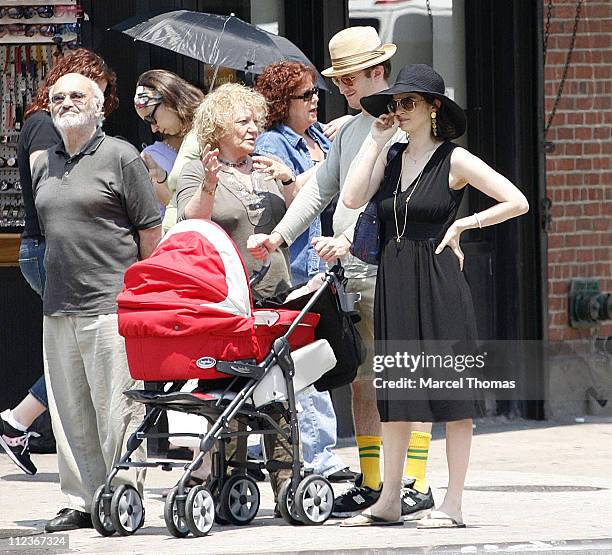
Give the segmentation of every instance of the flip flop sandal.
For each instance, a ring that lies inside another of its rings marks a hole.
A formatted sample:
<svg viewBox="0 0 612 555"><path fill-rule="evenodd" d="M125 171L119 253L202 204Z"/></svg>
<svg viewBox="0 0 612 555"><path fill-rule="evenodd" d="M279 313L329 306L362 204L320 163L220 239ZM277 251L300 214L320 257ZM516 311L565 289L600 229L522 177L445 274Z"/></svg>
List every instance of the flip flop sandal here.
<svg viewBox="0 0 612 555"><path fill-rule="evenodd" d="M351 518L345 520L340 523L340 527L352 527L375 526L401 526L405 523L402 520L390 521L375 516L370 514L363 514L363 513Z"/></svg>
<svg viewBox="0 0 612 555"><path fill-rule="evenodd" d="M433 512L431 514L417 522L416 528L423 529L431 529L454 528L466 528L465 524L456 520L449 516L432 516Z"/></svg>

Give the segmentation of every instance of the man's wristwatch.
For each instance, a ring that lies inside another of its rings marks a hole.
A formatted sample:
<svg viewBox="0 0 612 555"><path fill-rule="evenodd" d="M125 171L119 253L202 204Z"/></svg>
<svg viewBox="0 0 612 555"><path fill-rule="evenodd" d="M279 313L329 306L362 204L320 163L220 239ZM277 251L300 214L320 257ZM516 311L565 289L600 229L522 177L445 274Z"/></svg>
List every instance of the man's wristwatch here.
<svg viewBox="0 0 612 555"><path fill-rule="evenodd" d="M281 181L282 185L285 186L289 186L295 183L296 179L295 175L292 175L290 179L285 181Z"/></svg>

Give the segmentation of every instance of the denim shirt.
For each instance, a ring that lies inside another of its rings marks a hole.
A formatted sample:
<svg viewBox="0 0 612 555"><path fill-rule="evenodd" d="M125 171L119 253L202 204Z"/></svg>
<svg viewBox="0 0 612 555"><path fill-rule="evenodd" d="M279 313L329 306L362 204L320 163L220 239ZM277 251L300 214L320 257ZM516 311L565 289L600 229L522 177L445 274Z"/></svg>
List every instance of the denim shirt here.
<svg viewBox="0 0 612 555"><path fill-rule="evenodd" d="M314 164L307 147L306 140L285 124L275 124L269 130L264 132L257 138L256 147L256 152L260 154L272 154L280 158L297 176L311 168ZM306 281L321 271L325 271L325 262L318 257L311 243L313 238L322 235L320 218L318 216L306 231L293 242L290 248L292 280L295 285ZM306 130L307 134L319 145L326 157L331 143L321 130L317 122Z"/></svg>

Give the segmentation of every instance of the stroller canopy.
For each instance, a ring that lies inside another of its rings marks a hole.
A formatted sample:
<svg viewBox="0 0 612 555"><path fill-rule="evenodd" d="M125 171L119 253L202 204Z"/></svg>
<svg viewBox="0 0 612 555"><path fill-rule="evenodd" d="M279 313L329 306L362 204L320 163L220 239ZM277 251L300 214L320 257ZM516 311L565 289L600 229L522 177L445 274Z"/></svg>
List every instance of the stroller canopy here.
<svg viewBox="0 0 612 555"><path fill-rule="evenodd" d="M217 361L253 359L260 362L269 351L273 341L284 333L298 313L290 310L275 310L273 318L264 325L254 312L246 269L235 245L222 228L207 220L193 220L181 221L168 233L149 258L135 263L125 273L123 290L118 297L119 331L125 338L130 372L134 378L152 381L169 381L177 379L228 377L215 371ZM314 329L320 317L315 314L307 314L289 339L293 349L314 341Z"/></svg>
<svg viewBox="0 0 612 555"><path fill-rule="evenodd" d="M150 257L134 264L127 270L124 280L124 289L118 298L122 334L133 336L189 335L211 331L229 330L238 331L245 325L250 327L249 320L252 316L251 299L246 271L235 245L225 232L218 226L210 221L193 219L178 223L163 239ZM142 318L142 311L150 312L149 317ZM134 318L129 318L129 313L134 314Z"/></svg>

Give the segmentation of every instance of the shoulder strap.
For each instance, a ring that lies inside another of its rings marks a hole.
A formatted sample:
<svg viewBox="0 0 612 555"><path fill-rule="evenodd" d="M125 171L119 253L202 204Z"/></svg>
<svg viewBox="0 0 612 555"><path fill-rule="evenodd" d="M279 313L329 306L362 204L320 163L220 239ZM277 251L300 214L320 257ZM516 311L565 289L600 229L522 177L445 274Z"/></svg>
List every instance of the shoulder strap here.
<svg viewBox="0 0 612 555"><path fill-rule="evenodd" d="M401 171L401 164L394 163L401 155L407 147L409 143L399 142L395 142L389 149L387 155L387 163L384 172L383 183L387 183L391 181L396 182L399 176L399 172ZM384 196L385 192L384 191L385 188L381 185L372 200L377 201Z"/></svg>
<svg viewBox="0 0 612 555"><path fill-rule="evenodd" d="M401 142L397 142L392 145L389 149L387 155L387 168L391 161L397 156L403 153L407 147L408 143Z"/></svg>

